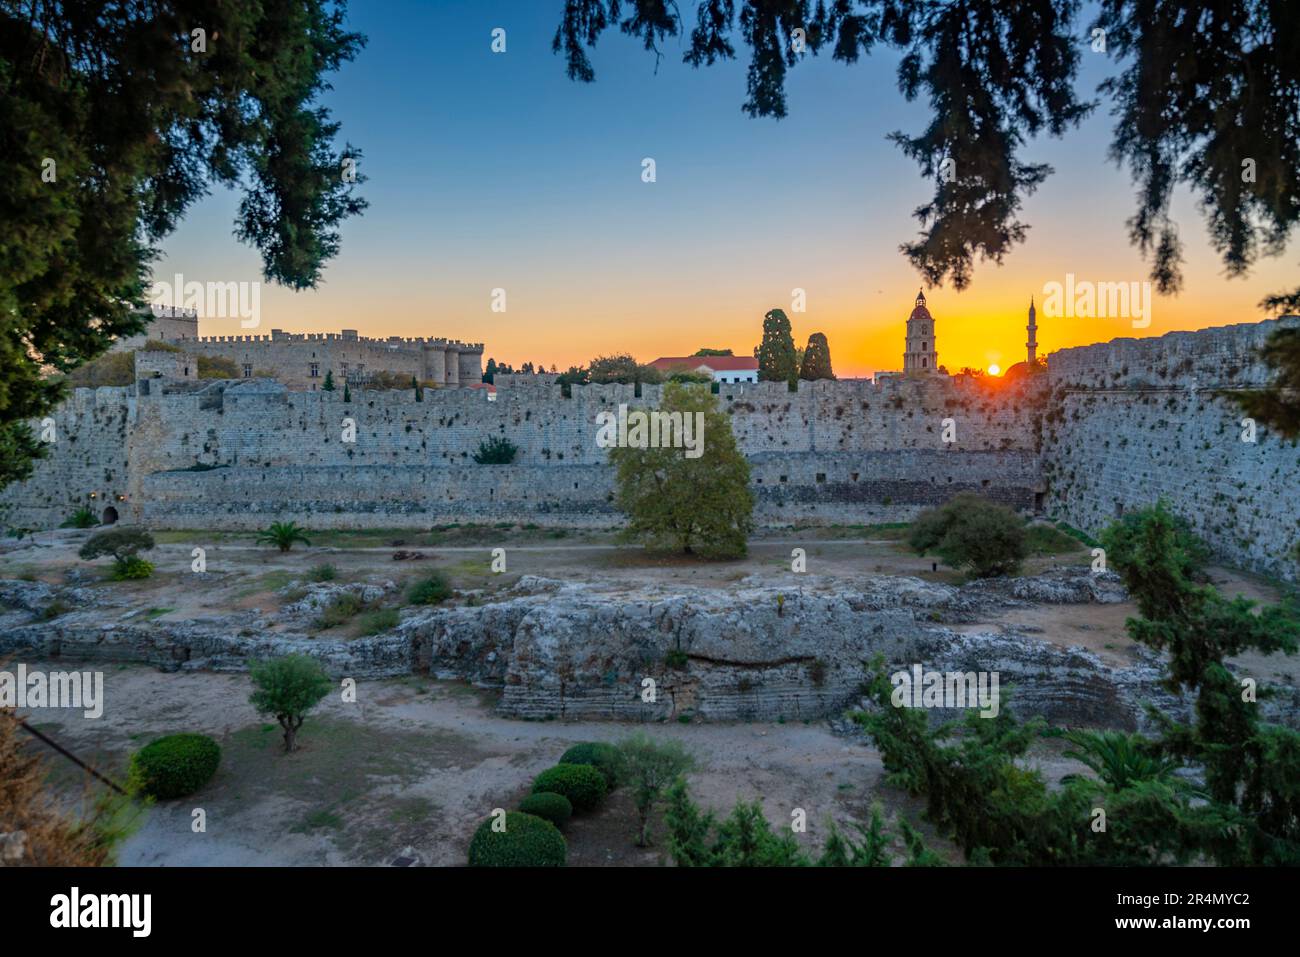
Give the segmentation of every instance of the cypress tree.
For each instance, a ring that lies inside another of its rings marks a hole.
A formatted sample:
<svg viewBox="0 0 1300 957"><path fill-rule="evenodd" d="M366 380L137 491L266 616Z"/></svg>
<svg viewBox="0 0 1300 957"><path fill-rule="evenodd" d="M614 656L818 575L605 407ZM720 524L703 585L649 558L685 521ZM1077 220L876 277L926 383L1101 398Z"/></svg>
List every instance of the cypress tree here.
<svg viewBox="0 0 1300 957"><path fill-rule="evenodd" d="M836 379L832 369L831 359L828 341L825 335L819 332L810 335L807 346L804 352L802 366L800 370L800 378L807 380L830 379Z"/></svg>
<svg viewBox="0 0 1300 957"><path fill-rule="evenodd" d="M798 370L795 359L795 352L790 323L783 310L778 308L770 311L765 315L763 325L763 338L758 350L759 368L759 378L763 380L791 382L797 378Z"/></svg>

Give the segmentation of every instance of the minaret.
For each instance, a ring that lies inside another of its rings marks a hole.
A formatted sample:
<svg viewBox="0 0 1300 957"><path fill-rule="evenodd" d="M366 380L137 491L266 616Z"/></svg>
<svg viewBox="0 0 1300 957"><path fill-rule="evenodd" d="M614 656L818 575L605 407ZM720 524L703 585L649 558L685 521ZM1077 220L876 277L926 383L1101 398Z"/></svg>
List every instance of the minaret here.
<svg viewBox="0 0 1300 957"><path fill-rule="evenodd" d="M906 328L904 363L904 372L937 372L937 353L934 322L928 310L923 292L919 289L914 308L907 321Z"/></svg>
<svg viewBox="0 0 1300 957"><path fill-rule="evenodd" d="M1036 321L1036 312L1031 295L1031 304L1029 308L1027 329L1028 335L1027 347L1028 363L1032 369L1036 362L1036 352L1037 348L1036 333L1037 328Z"/></svg>

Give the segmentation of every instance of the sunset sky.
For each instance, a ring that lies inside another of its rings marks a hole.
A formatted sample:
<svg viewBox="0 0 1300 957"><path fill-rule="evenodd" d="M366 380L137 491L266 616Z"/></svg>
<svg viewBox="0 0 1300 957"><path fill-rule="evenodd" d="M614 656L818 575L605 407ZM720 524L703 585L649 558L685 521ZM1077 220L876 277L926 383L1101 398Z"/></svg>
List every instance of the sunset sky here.
<svg viewBox="0 0 1300 957"><path fill-rule="evenodd" d="M929 199L933 188L885 137L896 129L915 134L928 121L924 102L907 104L895 86L896 55L883 49L853 66L809 56L787 80L789 118L754 120L742 113L748 50L735 62L697 70L681 63L682 43L669 44L656 74L654 57L612 28L594 52L595 84L572 84L550 48L563 0L352 0L349 26L369 36L368 46L337 75L325 101L342 125L341 137L362 148L368 211L343 226L341 251L315 292L262 287L260 329L242 330L237 319L206 319L203 335L358 329L364 335L441 336L481 342L498 361L568 365L627 350L643 361L717 346L748 355L760 338L762 314L776 306L788 311L799 346L814 332L826 333L839 377L902 367L903 327L921 280L897 249L918 230L911 211ZM1106 104L1063 140L1039 138L1021 158L1056 168L1022 212L1030 235L1002 264L980 263L969 290L925 289L938 330L939 361L952 370L1022 359L1026 306L1051 281L1144 281L1148 266L1127 242L1124 223L1135 207L1128 173L1107 160L1112 120ZM1150 327L1135 332L1125 320L1039 318L1040 353L1112 338L1259 320L1261 297L1297 285L1296 243L1280 258L1263 260L1246 279L1226 280L1192 196L1182 194L1174 210L1187 246L1185 290L1175 298L1156 298ZM194 208L164 246L155 277L220 282L260 280L260 258L231 235L239 196L221 190ZM1084 38L1080 94L1088 98L1115 63L1088 50ZM491 30L507 30L507 53L491 53ZM655 158L658 182L641 182L642 158ZM490 311L492 289L506 289L507 312ZM807 290L807 312L790 311L795 286ZM693 4L681 5L693 26Z"/></svg>

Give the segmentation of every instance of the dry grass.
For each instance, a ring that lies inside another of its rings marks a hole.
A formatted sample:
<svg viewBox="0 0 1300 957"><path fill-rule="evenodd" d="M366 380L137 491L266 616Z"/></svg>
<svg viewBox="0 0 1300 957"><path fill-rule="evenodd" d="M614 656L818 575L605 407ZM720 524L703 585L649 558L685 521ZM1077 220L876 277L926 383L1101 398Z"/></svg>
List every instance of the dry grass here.
<svg viewBox="0 0 1300 957"><path fill-rule="evenodd" d="M45 759L35 751L32 742L21 729L12 709L0 709L0 865L53 867L74 866L101 866L113 863L113 850L125 833L118 825L124 802L105 798L102 787L88 781L82 802L89 811L81 820L65 812L46 782L49 770Z"/></svg>

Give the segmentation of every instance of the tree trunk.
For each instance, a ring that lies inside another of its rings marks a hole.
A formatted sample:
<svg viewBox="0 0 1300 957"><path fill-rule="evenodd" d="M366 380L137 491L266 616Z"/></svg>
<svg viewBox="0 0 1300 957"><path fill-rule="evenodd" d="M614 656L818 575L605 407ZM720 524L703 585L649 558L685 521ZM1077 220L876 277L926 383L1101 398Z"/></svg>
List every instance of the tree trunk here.
<svg viewBox="0 0 1300 957"><path fill-rule="evenodd" d="M638 812L640 821L639 836L637 844L640 847L647 847L649 844L650 806L643 808L638 808Z"/></svg>
<svg viewBox="0 0 1300 957"><path fill-rule="evenodd" d="M291 717L281 717L280 722L284 732L283 737L286 753L290 753L296 749L296 727Z"/></svg>

